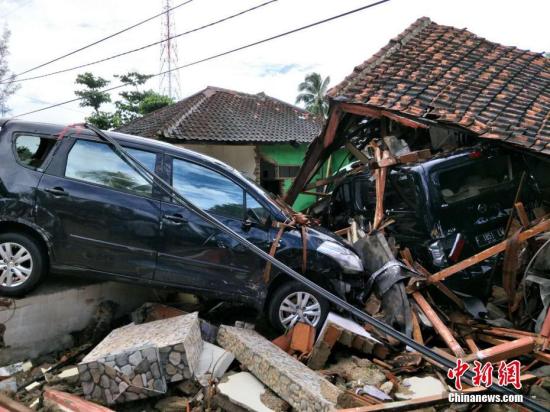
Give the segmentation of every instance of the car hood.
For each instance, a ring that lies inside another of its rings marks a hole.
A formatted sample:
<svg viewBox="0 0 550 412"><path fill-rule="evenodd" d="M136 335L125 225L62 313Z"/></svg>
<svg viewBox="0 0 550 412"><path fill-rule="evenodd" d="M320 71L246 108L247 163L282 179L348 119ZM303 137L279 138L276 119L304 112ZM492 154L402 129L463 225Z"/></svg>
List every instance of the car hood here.
<svg viewBox="0 0 550 412"><path fill-rule="evenodd" d="M356 251L349 245L339 236L328 230L320 226L309 226L307 232L308 249L315 250L324 242L333 242L338 244L356 253ZM287 234L300 239L301 242L301 231L295 229L287 232Z"/></svg>

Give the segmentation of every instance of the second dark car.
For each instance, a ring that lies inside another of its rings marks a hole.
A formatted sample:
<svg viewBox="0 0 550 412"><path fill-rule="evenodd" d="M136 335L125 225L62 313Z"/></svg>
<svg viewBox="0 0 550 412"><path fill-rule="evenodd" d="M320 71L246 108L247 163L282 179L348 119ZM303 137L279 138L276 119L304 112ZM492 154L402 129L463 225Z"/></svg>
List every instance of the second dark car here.
<svg viewBox="0 0 550 412"><path fill-rule="evenodd" d="M388 174L384 199L385 216L395 222L385 229L400 246L409 248L425 267L434 272L475 254L503 240L510 213L520 186L521 176L525 173L519 197L529 212L544 198L536 192L536 185L531 176L528 163L521 155L486 146L475 146L436 156L429 160L392 167ZM348 220L353 217L361 217L366 221L372 221L376 198L374 176L368 171L348 175L334 190L327 207L322 212L322 218L325 226L336 229L349 225ZM489 294L492 281L491 276L496 259L490 259L463 272L460 276L450 278L446 282L454 289L474 296L485 297Z"/></svg>
<svg viewBox="0 0 550 412"><path fill-rule="evenodd" d="M263 279L264 261L147 182L109 146L88 130L19 121L2 121L0 133L0 293L12 296L21 295L31 290L48 271L86 276L99 276L146 284L172 286L217 299L240 301L264 310L274 326L284 330L300 320L318 326L330 310L328 302L314 292L274 270L267 285ZM115 133L110 133L132 156L160 176L191 202L214 215L227 226L267 252L278 233L273 223L291 220L290 211L237 171L217 160L161 142ZM307 277L344 298L355 299L354 294L362 289L365 279L361 261L355 252L338 237L320 228L309 228L307 238ZM299 230L288 229L277 246L276 257L294 269L300 270L302 263L302 237Z"/></svg>

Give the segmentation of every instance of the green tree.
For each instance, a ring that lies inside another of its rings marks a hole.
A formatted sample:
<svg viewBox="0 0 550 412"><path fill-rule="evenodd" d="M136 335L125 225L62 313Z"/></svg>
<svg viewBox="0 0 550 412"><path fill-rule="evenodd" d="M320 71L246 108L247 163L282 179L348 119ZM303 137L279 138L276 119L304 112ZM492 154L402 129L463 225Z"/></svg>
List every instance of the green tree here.
<svg viewBox="0 0 550 412"><path fill-rule="evenodd" d="M166 106L172 104L173 100L169 97L157 93L152 90L140 91L139 86L142 86L151 76L138 73L139 72L130 72L123 75L115 75L121 82L135 87L135 90L122 92L118 95L123 99L115 102L116 109L123 125L136 118L140 117L153 111Z"/></svg>
<svg viewBox="0 0 550 412"><path fill-rule="evenodd" d="M319 73L314 72L307 75L304 81L299 84L298 89L299 93L296 99L296 104L304 103L306 110L316 115L322 115L326 118L328 114L328 103L326 96L327 89L330 82L330 78L328 75L324 80Z"/></svg>
<svg viewBox="0 0 550 412"><path fill-rule="evenodd" d="M80 104L81 107L92 107L96 113L99 113L99 109L102 104L111 102L111 98L110 94L102 90L108 85L110 84L110 81L98 76L96 78L91 72L85 72L87 73L77 75L75 83L86 87L86 89L75 91L75 94L81 99Z"/></svg>
<svg viewBox="0 0 550 412"><path fill-rule="evenodd" d="M11 111L7 104L7 100L19 89L20 85L14 83L10 83L10 81L14 80L14 74L10 72L7 59L9 53L8 46L10 35L10 31L6 28L5 28L0 38L0 111L0 116L3 116Z"/></svg>
<svg viewBox="0 0 550 412"><path fill-rule="evenodd" d="M101 111L100 108L102 104L111 102L111 96L106 92L101 91L111 82L100 77L96 77L91 73L78 74L76 83L86 86L86 90L81 90L74 92L83 99L80 104L83 107L91 107L95 110L92 115L86 118L87 121L103 129L109 129L118 127L155 110L164 107L173 103L173 100L167 96L162 95L150 90L141 91L139 86L143 86L151 76L138 73L134 71L121 75L114 75L122 83L128 86L133 86L134 90L119 92L120 99L114 102L116 110L112 112Z"/></svg>

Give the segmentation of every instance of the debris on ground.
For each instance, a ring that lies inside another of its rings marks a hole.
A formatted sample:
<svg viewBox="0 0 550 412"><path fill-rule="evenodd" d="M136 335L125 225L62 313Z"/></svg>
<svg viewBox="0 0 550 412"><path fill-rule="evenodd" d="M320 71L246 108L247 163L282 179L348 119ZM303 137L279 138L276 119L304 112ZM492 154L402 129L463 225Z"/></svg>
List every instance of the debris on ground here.
<svg viewBox="0 0 550 412"><path fill-rule="evenodd" d="M356 412L376 410L444 409L448 407L448 394L455 391L454 383L438 364L376 329L341 313L331 312L317 329L301 321L278 337L263 318L230 319L245 313L241 309L233 311L186 300L146 303L119 321L113 315L117 308L109 300L99 304L87 326L71 338L75 346L34 357L0 367L0 407L23 412L59 410L74 411L214 411L328 411L351 408ZM474 362L491 363L496 372L503 361L521 360L521 393L531 397L544 407L550 407L550 372L548 296L545 274L550 254L547 221L538 219L516 234L530 246L524 252L522 268L516 270L517 292L505 283L493 285L486 301L453 291L440 281L456 274L461 267L479 262L501 249L505 254L511 242L500 244L432 275L407 248L399 250L382 232L354 234L355 242L365 256L370 256L370 270L376 274L364 299L365 310L373 316L395 326L418 342L454 362L459 358L473 367ZM463 383L462 393L480 393L487 389Z"/></svg>

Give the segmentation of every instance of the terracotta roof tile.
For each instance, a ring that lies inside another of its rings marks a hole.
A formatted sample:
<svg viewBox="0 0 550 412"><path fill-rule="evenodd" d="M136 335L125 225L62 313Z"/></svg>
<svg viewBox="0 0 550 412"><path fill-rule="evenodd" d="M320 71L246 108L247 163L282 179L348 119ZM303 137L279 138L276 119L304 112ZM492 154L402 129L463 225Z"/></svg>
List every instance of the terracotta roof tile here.
<svg viewBox="0 0 550 412"><path fill-rule="evenodd" d="M329 91L329 96L334 100L375 106L416 116L435 115L438 120L458 124L483 137L507 141L544 152L549 151L550 127L550 60L541 54L502 45L484 39L466 30L437 24L423 16L369 59L357 66L345 80Z"/></svg>
<svg viewBox="0 0 550 412"><path fill-rule="evenodd" d="M255 143L279 143L295 141L299 143L309 143L320 133L323 122L302 109L261 93L253 95L214 87L209 87L202 91L170 106L161 109L133 121L117 130L121 132L145 137L192 142Z"/></svg>

